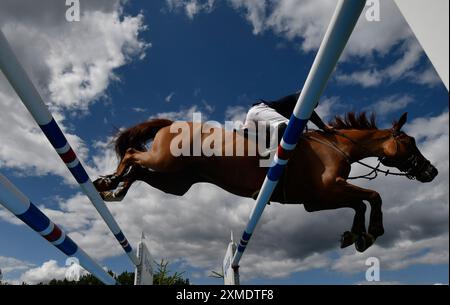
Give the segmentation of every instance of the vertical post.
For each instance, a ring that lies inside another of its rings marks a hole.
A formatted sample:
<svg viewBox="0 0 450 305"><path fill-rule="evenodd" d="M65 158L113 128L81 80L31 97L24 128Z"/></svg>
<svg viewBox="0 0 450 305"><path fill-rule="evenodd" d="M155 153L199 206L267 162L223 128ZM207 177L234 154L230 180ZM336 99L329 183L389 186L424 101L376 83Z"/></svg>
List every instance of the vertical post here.
<svg viewBox="0 0 450 305"><path fill-rule="evenodd" d="M61 229L55 224L44 214L22 193L4 176L0 173L0 204L13 213L18 218L39 234L51 244L68 256L77 258L81 266L95 276L106 285L112 285L116 284L115 279L110 275L99 265L92 259Z"/></svg>
<svg viewBox="0 0 450 305"><path fill-rule="evenodd" d="M34 119L48 139L75 179L79 184L82 190L90 200L126 253L134 265L139 265L139 261L125 236L104 202L95 188L92 182L80 161L71 147L62 131L51 114L37 90L13 52L5 36L0 29L0 68Z"/></svg>
<svg viewBox="0 0 450 305"><path fill-rule="evenodd" d="M145 242L145 238L144 233L142 233L140 242L138 243L137 250L137 254L140 261L140 265L136 266L135 270L135 274L134 285L153 285L153 279L154 273L152 265L153 265L153 259L147 246Z"/></svg>
<svg viewBox="0 0 450 305"><path fill-rule="evenodd" d="M232 267L237 269L241 258L267 203L268 203L289 159L290 155L296 147L298 140L314 110L325 87L350 36L365 5L366 0L339 0L335 11L310 71L298 100L295 108L277 151L271 168L270 168L257 198L256 203L232 261Z"/></svg>
<svg viewBox="0 0 450 305"><path fill-rule="evenodd" d="M236 251L237 246L234 240L233 232L231 232L231 239L226 252L225 257L223 261L222 269L224 280L224 285L239 285L240 283L239 271L238 268L233 268L232 265L232 260L234 255Z"/></svg>

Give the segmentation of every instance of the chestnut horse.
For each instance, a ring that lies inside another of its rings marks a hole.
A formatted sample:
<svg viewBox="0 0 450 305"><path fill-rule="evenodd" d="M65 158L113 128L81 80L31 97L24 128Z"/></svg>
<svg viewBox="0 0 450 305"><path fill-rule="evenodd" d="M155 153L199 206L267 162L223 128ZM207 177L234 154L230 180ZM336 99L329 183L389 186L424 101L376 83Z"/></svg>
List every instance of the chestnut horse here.
<svg viewBox="0 0 450 305"><path fill-rule="evenodd" d="M308 212L346 208L354 208L355 214L351 230L344 233L341 239L341 248L355 244L356 249L362 252L372 245L376 238L384 234L381 205L382 200L378 192L353 185L347 181L353 163L368 157L377 157L385 166L397 168L410 178L423 182L431 182L439 172L420 152L413 138L400 130L407 120L406 112L390 129L381 130L376 127L374 115L369 120L364 113L359 114L349 113L344 118L338 117L330 124L335 128L335 133L326 133L319 131L312 131L303 134L288 164L283 176L270 201L288 204L303 204ZM187 143L193 146L193 124L160 119L155 119L135 126L120 132L115 141L116 152L121 161L115 174L99 178L93 183L106 201L121 201L134 181L141 180L164 192L180 196L184 195L193 184L201 182L212 183L235 195L252 198L259 191L268 169L259 166L260 156L249 156L249 140L238 132L221 130L224 136L231 136L233 140L229 143L223 142L221 148L223 152L239 140L246 142L244 156L175 156L171 152L171 144L180 133L181 124L188 125L191 131L188 135ZM366 206L365 201L369 203L371 208L369 227L366 234L365 219ZM204 144L209 134L201 134L201 142ZM153 141L148 151L144 145L151 140ZM236 147L231 150L236 154Z"/></svg>

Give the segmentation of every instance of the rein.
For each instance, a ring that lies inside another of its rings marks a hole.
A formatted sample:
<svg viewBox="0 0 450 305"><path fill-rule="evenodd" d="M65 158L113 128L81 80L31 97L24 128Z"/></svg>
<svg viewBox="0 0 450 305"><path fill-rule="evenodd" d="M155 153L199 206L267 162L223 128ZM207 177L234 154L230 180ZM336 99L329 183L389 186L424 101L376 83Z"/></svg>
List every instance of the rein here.
<svg viewBox="0 0 450 305"><path fill-rule="evenodd" d="M378 160L378 164L376 166L372 166L368 164L361 161L354 161L357 163L372 170L364 175L349 177L346 179L351 180L362 179L373 180L378 177L378 173L382 173L386 176L390 175L393 176L404 176L413 181L414 177L406 173L394 173L389 170L383 170L379 168L382 162L383 158L379 156ZM302 135L305 137L327 146L335 150L344 156L344 157L349 164L353 163L349 155L334 143L327 140L322 140L312 136L308 135ZM340 132L335 130L334 133L335 134L344 138L345 138L354 144L362 148L367 152L371 152L361 144L344 134Z"/></svg>

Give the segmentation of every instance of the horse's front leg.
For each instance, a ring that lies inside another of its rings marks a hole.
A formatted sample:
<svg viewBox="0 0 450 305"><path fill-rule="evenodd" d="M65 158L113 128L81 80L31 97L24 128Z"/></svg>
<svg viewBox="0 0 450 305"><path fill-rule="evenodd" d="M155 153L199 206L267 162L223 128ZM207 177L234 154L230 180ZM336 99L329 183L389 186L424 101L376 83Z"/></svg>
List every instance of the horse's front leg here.
<svg viewBox="0 0 450 305"><path fill-rule="evenodd" d="M347 231L342 234L341 239L341 248L345 248L353 244L362 236L366 233L365 221L366 205L361 201L353 203L348 203L348 207L354 208L355 213L351 231Z"/></svg>
<svg viewBox="0 0 450 305"><path fill-rule="evenodd" d="M366 233L365 220L366 205L361 201L357 201L353 202L349 201L340 201L340 198L321 198L323 197L317 199L316 203L313 204L309 203L304 203L305 211L311 212L327 210L331 210L343 208L352 208L355 212L352 226L351 231L347 231L342 234L341 239L341 248L345 248L353 244Z"/></svg>
<svg viewBox="0 0 450 305"><path fill-rule="evenodd" d="M368 230L369 236L373 241L366 240L366 244L367 248L374 242L376 238L384 234L383 219L381 205L382 207L382 203L381 196L375 191L371 190L362 188L351 184L346 181L342 178L338 178L335 183L332 187L332 195L336 198L340 198L340 200L357 201L368 201L371 207L370 219L369 226ZM364 247L361 247L357 250L361 251L365 251Z"/></svg>

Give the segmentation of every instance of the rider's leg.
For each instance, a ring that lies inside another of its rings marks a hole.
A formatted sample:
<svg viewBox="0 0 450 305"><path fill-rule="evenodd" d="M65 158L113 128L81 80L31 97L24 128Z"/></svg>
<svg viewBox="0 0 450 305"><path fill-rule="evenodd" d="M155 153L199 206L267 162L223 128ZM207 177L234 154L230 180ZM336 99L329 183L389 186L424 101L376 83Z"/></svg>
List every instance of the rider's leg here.
<svg viewBox="0 0 450 305"><path fill-rule="evenodd" d="M275 138L274 140L273 136L277 135L278 139L277 144L281 139L281 137L289 121L288 119L279 113L274 109L263 103L254 106L248 111L244 127L257 126L262 124L266 124L266 128L270 127L270 129L276 132L269 138L272 138L272 143L274 143Z"/></svg>

